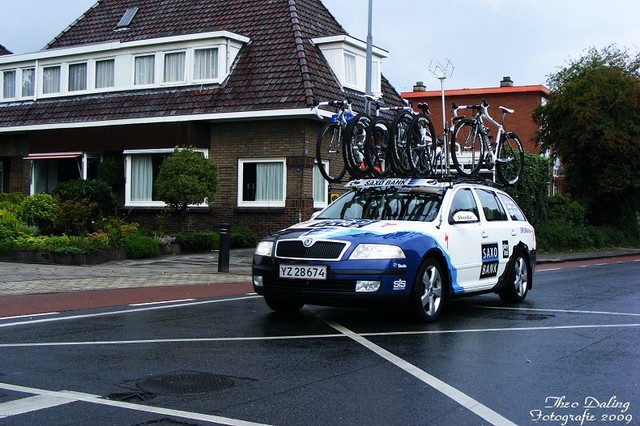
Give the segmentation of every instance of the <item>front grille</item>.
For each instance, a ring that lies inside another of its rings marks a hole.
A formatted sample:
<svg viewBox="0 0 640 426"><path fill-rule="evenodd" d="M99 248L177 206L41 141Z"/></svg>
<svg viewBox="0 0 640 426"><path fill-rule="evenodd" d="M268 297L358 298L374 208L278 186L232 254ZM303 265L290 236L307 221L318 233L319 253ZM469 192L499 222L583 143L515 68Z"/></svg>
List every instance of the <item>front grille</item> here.
<svg viewBox="0 0 640 426"><path fill-rule="evenodd" d="M276 249L276 257L280 258L297 259L312 259L339 260L348 243L342 242L338 242L318 241L309 247L305 247L302 240L287 240L283 241L278 241Z"/></svg>
<svg viewBox="0 0 640 426"><path fill-rule="evenodd" d="M313 280L281 280L265 277L264 286L267 289L277 289L286 290L294 293L298 292L303 293L308 291L334 293L355 293L355 280L331 280L327 281Z"/></svg>

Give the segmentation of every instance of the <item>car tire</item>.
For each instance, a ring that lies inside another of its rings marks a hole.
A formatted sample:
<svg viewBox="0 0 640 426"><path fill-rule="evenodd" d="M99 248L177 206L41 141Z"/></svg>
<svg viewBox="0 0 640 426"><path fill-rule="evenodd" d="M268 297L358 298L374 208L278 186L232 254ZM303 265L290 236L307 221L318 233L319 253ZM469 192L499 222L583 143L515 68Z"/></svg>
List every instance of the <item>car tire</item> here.
<svg viewBox="0 0 640 426"><path fill-rule="evenodd" d="M268 307L277 313L290 314L296 313L300 311L305 304L301 302L286 301L282 299L269 296L265 296L265 301Z"/></svg>
<svg viewBox="0 0 640 426"><path fill-rule="evenodd" d="M447 281L440 262L433 258L427 258L420 267L413 286L412 294L410 303L411 312L416 319L422 322L432 322L438 319L443 309L446 296Z"/></svg>
<svg viewBox="0 0 640 426"><path fill-rule="evenodd" d="M513 263L510 264L510 270L503 288L497 293L503 302L517 303L523 302L526 297L530 283L531 275L531 268L527 259L522 252L518 252L515 257Z"/></svg>

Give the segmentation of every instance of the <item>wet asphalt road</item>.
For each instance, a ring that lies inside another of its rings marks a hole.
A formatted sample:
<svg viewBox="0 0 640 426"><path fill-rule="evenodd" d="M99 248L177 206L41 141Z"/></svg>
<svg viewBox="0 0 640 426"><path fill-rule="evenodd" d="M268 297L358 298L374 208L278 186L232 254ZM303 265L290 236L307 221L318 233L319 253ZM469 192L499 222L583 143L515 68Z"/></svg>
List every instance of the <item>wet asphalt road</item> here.
<svg viewBox="0 0 640 426"><path fill-rule="evenodd" d="M534 274L534 288L522 305L504 306L494 294L452 301L438 324L415 324L398 314L370 311L307 307L299 315L284 317L271 313L260 297L248 294L156 301L160 303L95 308L0 320L0 425L44 424L49 425L233 424L324 425L456 425L517 424L521 425L638 424L640 413L640 352L640 263L636 257L576 264L544 265Z"/></svg>

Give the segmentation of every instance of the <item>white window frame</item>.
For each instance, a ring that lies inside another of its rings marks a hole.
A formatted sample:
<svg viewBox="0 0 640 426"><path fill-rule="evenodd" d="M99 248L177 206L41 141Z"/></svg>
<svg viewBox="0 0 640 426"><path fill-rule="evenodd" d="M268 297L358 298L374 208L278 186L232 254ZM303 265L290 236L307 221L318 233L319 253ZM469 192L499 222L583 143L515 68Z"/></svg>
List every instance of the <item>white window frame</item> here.
<svg viewBox="0 0 640 426"><path fill-rule="evenodd" d="M37 72L35 67L25 67L20 70L20 97L27 97L31 98L35 96L37 89ZM31 81L31 93L25 93L25 78L28 72L32 72Z"/></svg>
<svg viewBox="0 0 640 426"><path fill-rule="evenodd" d="M328 183L320 171L318 163L316 161L313 168L312 185L312 194L314 202L314 208L323 208L328 205L329 195L329 187ZM329 161L324 161L321 163L325 166L325 170L329 170ZM323 187L323 194L318 194L320 185L324 186Z"/></svg>
<svg viewBox="0 0 640 426"><path fill-rule="evenodd" d="M168 51L162 53L162 85L169 85L184 84L186 81L187 57L187 53L186 50L179 50L175 51ZM167 79L167 61L169 57L175 56L176 55L182 55L182 69L180 70L180 74L177 79Z"/></svg>
<svg viewBox="0 0 640 426"><path fill-rule="evenodd" d="M76 62L68 64L67 87L67 91L70 93L82 92L87 91L89 84L89 73L88 75L89 69L88 64L85 60L85 62ZM84 80L79 83L85 83L78 88L72 87L72 80L74 76L72 72L72 68L84 66Z"/></svg>
<svg viewBox="0 0 640 426"><path fill-rule="evenodd" d="M100 59L95 59L94 63L93 84L93 88L97 91L103 91L115 88L115 78L116 63L115 58L98 58ZM99 77L102 77L97 74L102 70L98 65L104 63L112 63L111 71L110 80L111 85L98 87Z"/></svg>
<svg viewBox="0 0 640 426"><path fill-rule="evenodd" d="M43 66L42 71L42 96L54 96L60 94L62 89L63 71L61 64L53 64L51 65L47 65ZM53 89L57 89L55 90L45 91L47 75L47 70L58 68L57 83Z"/></svg>
<svg viewBox="0 0 640 426"><path fill-rule="evenodd" d="M17 83L17 77L18 73L16 69L6 69L2 71L2 84L1 88L2 94L2 99L13 99L17 97L18 90ZM9 81L8 76L11 76L11 84L14 92L10 95L5 90Z"/></svg>
<svg viewBox="0 0 640 426"><path fill-rule="evenodd" d="M205 46L203 47L198 47L193 49L193 75L192 77L194 82L206 82L213 81L217 80L220 73L220 47ZM199 64L198 65L197 57L198 53L203 51L211 51L215 52L215 58L213 66L212 65L213 76L203 78L198 76L197 68Z"/></svg>
<svg viewBox="0 0 640 426"><path fill-rule="evenodd" d="M359 75L358 70L358 55L352 52L348 51L344 51L344 83L345 86L358 87L358 79Z"/></svg>
<svg viewBox="0 0 640 426"><path fill-rule="evenodd" d="M156 61L156 57L155 53L142 53L144 54L134 55L132 63L132 71L133 73L131 83L132 81L132 86L137 88L142 87L149 87L154 86L157 78L156 73L157 66ZM137 83L136 79L137 71L137 60L143 58L152 58L153 65L151 78L151 82L147 82Z"/></svg>
<svg viewBox="0 0 640 426"><path fill-rule="evenodd" d="M286 158L247 158L247 159L238 159L238 174L237 203L238 207L256 207L279 208L284 208L286 200L287 178L287 173ZM282 178L281 187L282 199L278 200L262 201L247 201L243 200L243 192L244 182L243 173L245 164L251 164L253 163L258 164L273 163L282 165Z"/></svg>
<svg viewBox="0 0 640 426"><path fill-rule="evenodd" d="M132 201L132 164L131 157L135 155L143 155L147 156L152 155L170 154L176 151L172 148L163 148L159 149L124 150L123 152L125 159L125 207L142 207L163 208L168 205L162 201ZM202 153L205 158L209 158L209 153L208 149L193 149L193 151ZM190 205L190 207L208 207L208 200L205 200L202 204Z"/></svg>

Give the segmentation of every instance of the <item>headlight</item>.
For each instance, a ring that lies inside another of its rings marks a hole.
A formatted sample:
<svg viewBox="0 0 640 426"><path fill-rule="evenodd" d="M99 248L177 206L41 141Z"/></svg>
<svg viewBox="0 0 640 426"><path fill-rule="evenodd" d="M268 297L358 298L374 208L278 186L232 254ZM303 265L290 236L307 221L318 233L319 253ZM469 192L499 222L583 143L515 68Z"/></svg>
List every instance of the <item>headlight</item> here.
<svg viewBox="0 0 640 426"><path fill-rule="evenodd" d="M394 245L378 244L359 244L349 258L350 260L377 259L387 259L404 258L406 257L403 251L400 247Z"/></svg>
<svg viewBox="0 0 640 426"><path fill-rule="evenodd" d="M255 253L256 255L265 256L271 256L273 248L273 242L271 241L261 241L256 247Z"/></svg>

